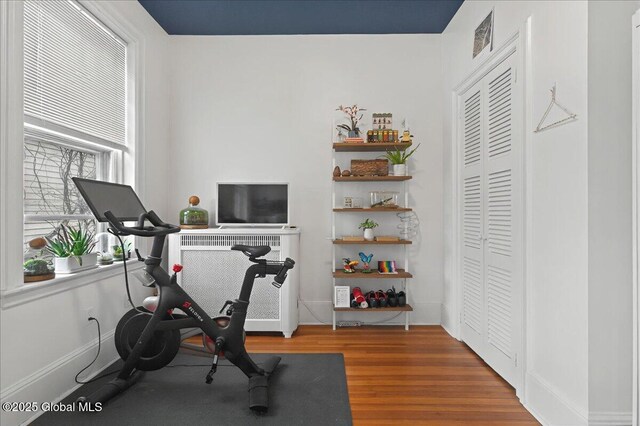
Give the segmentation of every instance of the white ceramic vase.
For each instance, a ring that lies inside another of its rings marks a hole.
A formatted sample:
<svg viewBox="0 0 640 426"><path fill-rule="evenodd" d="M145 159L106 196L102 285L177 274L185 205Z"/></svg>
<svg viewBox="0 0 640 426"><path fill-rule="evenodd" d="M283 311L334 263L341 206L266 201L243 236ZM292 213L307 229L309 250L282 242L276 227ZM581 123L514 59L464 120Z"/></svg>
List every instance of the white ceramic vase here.
<svg viewBox="0 0 640 426"><path fill-rule="evenodd" d="M373 229L369 228L365 229L364 230L364 239L368 241L372 241L374 240L374 236Z"/></svg>
<svg viewBox="0 0 640 426"><path fill-rule="evenodd" d="M78 272L84 270L95 268L97 267L97 253L90 253L80 256L72 256L64 258L55 257L54 260L55 268L55 272L64 274Z"/></svg>
<svg viewBox="0 0 640 426"><path fill-rule="evenodd" d="M394 164L393 167L393 172L394 176L406 176L406 170L407 172L406 164Z"/></svg>

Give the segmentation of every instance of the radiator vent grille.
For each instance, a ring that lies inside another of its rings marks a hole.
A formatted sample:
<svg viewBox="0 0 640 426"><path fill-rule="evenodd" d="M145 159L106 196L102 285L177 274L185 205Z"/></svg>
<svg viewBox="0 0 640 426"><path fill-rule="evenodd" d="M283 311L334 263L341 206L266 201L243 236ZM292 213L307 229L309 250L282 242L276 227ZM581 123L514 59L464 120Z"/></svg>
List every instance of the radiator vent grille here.
<svg viewBox="0 0 640 426"><path fill-rule="evenodd" d="M277 235L208 235L186 234L180 236L180 243L182 247L193 247L197 246L218 247L230 247L237 244L248 245L267 245L272 248L280 247L281 243L281 238Z"/></svg>
<svg viewBox="0 0 640 426"><path fill-rule="evenodd" d="M182 258L183 269L181 285L198 304L211 316L217 316L225 300L232 300L238 297L246 270L251 264L244 254L237 251L211 250L184 250ZM280 319L280 290L271 285L272 275L264 278L256 278L254 284L246 319L259 319L276 320ZM263 258L275 261L280 260L280 250L273 250Z"/></svg>

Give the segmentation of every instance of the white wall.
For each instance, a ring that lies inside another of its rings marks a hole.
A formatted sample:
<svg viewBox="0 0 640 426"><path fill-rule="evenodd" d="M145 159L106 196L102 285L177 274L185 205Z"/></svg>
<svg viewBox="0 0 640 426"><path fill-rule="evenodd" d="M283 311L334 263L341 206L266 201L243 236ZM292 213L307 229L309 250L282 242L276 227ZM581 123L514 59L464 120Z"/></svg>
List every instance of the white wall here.
<svg viewBox="0 0 640 426"><path fill-rule="evenodd" d="M631 256L630 182L631 16L639 2L510 2L466 1L445 31L443 38L445 115L444 119L445 221L451 216L451 128L453 123L449 105L453 88L477 67L471 55L472 31L491 9L495 8L494 43L497 48L531 16L531 74L526 76L532 92L525 103L532 126L536 126L549 102L549 88L556 82L559 101L578 114L578 121L540 133L530 133L528 206L529 222L527 345L525 404L545 424L625 424L630 421L631 393ZM443 325L456 334L455 299L450 258L453 223L445 223L445 267Z"/></svg>
<svg viewBox="0 0 640 426"><path fill-rule="evenodd" d="M630 424L631 414L632 358L632 236L631 202L632 198L632 113L631 69L632 35L631 17L640 5L639 1L589 2L589 56L588 61L589 99L589 275L589 409L591 418L598 418L609 412L624 414Z"/></svg>
<svg viewBox="0 0 640 426"><path fill-rule="evenodd" d="M587 3L575 1L535 2L465 1L443 34L444 110L445 219L451 218L451 131L453 120L450 101L452 89L478 66L472 58L473 30L494 7L494 46L498 47L523 26L527 17L532 16L532 73L530 82L533 96L525 102L535 126L550 102L549 89L557 82L559 100L578 115L579 121L531 136L531 169L532 183L528 208L531 214L530 254L527 267L532 286L528 295L529 315L527 368L525 403L539 418L550 424L583 424L588 416L587 301L588 232L587 213L588 206L587 189ZM448 261L445 270L443 324L450 330L456 330L457 322L451 314L455 311L455 293L450 274L454 266ZM445 259L449 259L452 251L451 234L453 223L445 223Z"/></svg>
<svg viewBox="0 0 640 426"><path fill-rule="evenodd" d="M215 183L222 181L285 181L291 184L291 223L301 228L301 297L317 316L327 323L331 318L332 285L329 273L331 254L331 129L336 107L341 104L357 103L368 110L366 115L369 126L372 112L393 112L397 129L403 116L408 118L416 141L422 143L411 164L415 178L410 183L411 201L421 221L422 242L410 248L416 278L412 280L416 311L411 318L416 323L439 323L442 282L442 176L440 35L408 35L404 36L365 36L171 37L171 170L169 208L173 220L192 194L198 194L215 219ZM301 303L301 322L317 322ZM395 225L399 220L393 215L376 214L376 218ZM356 220L365 218L354 214L348 233L357 233ZM363 194L382 185L363 184L358 190ZM371 247L377 259L393 255ZM377 314L360 320L383 320L386 314ZM358 258L357 252L343 251L344 255Z"/></svg>
<svg viewBox="0 0 640 426"><path fill-rule="evenodd" d="M125 293L122 273L118 270L116 274L98 281L85 279L79 287L22 304L0 310L1 362L0 382L2 390L2 401L52 401L75 386L73 379L76 373L94 358L97 342L95 324L86 321L84 309L93 306L95 315L101 321L103 341L101 358L86 374L98 371L116 358L112 335L117 321L126 308L124 304ZM168 97L165 48L168 36L137 2L115 2L101 2L101 8L114 16L118 22L132 27L142 36L144 43L143 65L145 85L142 99L145 105L144 123L146 138L145 143L143 185L146 191L142 196L147 206L166 216L167 208L165 193L167 184L166 166L168 155ZM30 413L3 413L0 421L4 425L18 424L30 417ZM133 279L131 285L135 300L140 300L144 289ZM19 156L13 161L22 164L21 149L16 149ZM22 145L22 140L16 139L10 142ZM20 221L12 225L20 229L22 225ZM20 86L21 79L12 83Z"/></svg>

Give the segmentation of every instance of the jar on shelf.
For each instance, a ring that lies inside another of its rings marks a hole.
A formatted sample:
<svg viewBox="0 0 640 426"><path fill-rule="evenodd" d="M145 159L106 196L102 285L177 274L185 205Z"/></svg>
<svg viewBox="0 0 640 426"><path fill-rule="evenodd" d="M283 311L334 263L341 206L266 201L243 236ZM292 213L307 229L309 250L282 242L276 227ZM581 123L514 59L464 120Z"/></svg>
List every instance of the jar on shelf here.
<svg viewBox="0 0 640 426"><path fill-rule="evenodd" d="M371 191L370 194L370 198L371 208L398 208L398 195L400 194L396 191Z"/></svg>
<svg viewBox="0 0 640 426"><path fill-rule="evenodd" d="M24 281L25 283L42 281L51 279L55 277L53 258L53 255L45 249L47 243L45 239L40 237L31 240L28 244L23 256L23 269Z"/></svg>
<svg viewBox="0 0 640 426"><path fill-rule="evenodd" d="M196 195L189 197L189 207L186 208L180 211L180 227L184 229L208 229L208 211L198 206L200 199Z"/></svg>

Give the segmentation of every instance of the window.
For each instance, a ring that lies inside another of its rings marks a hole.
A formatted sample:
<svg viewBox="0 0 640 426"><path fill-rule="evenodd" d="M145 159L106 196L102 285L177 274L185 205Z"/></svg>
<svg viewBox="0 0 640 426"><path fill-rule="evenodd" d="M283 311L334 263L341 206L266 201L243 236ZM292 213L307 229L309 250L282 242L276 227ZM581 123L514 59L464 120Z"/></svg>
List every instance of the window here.
<svg viewBox="0 0 640 426"><path fill-rule="evenodd" d="M77 176L118 182L122 173L122 158L127 149L126 143L127 117L127 44L75 1L42 1L26 0L24 4L24 153L23 171L24 215L24 243L35 237L51 234L60 224L81 221L95 229L96 223L70 178Z"/></svg>

